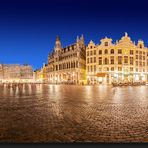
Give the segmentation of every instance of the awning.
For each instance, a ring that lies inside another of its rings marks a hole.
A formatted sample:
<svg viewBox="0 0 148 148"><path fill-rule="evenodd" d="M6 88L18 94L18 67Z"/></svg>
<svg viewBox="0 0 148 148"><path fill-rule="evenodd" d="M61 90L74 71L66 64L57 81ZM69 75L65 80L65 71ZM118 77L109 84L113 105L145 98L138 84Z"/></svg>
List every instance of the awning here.
<svg viewBox="0 0 148 148"><path fill-rule="evenodd" d="M97 73L96 76L99 77L105 77L106 73Z"/></svg>

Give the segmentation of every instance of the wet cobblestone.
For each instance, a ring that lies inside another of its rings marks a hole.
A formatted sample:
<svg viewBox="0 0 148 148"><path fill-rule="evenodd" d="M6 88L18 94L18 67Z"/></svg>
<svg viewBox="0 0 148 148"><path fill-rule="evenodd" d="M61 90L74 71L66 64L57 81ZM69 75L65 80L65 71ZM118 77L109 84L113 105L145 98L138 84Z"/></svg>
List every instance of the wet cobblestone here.
<svg viewBox="0 0 148 148"><path fill-rule="evenodd" d="M70 142L148 142L148 86L126 87L115 88L110 86L81 86L59 85L36 85L32 87L30 85L27 87L23 86L21 91L16 88L15 93L11 88L9 89L5 86L0 86L0 142Z"/></svg>

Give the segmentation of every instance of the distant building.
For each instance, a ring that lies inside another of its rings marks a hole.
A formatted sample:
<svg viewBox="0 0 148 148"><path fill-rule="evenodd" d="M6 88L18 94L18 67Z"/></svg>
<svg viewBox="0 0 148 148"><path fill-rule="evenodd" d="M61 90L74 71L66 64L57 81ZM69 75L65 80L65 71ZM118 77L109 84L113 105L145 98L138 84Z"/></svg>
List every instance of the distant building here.
<svg viewBox="0 0 148 148"><path fill-rule="evenodd" d="M12 64L0 64L0 80L15 81L24 80L28 80L33 79L33 70L31 66L30 65L26 65Z"/></svg>
<svg viewBox="0 0 148 148"><path fill-rule="evenodd" d="M77 39L76 43L73 44L66 47L62 48L61 42L59 37L56 38L55 48L54 49L48 56L48 63L46 67L46 72L44 70L44 76L46 74L46 82L53 83L76 83L74 84L84 83L86 79L86 62L85 64L86 56L86 49L83 36L81 38L77 38Z"/></svg>
<svg viewBox="0 0 148 148"><path fill-rule="evenodd" d="M112 43L112 39L105 37L105 38L101 40L101 44L95 44L92 40L88 45L86 51L86 58L87 82L90 84L99 84L101 83L106 84L110 84L114 81L120 82L125 81L131 82L136 81L141 81L148 82L148 48L144 46L144 42L140 40L139 40L137 45L133 42L131 40L127 33L125 33L125 37L124 35L120 40L115 43Z"/></svg>

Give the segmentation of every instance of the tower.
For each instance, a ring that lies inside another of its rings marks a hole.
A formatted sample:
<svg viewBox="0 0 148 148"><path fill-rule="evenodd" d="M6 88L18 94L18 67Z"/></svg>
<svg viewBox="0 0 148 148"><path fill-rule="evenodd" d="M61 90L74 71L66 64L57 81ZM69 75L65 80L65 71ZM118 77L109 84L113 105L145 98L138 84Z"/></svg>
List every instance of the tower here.
<svg viewBox="0 0 148 148"><path fill-rule="evenodd" d="M55 48L55 52L58 51L60 51L62 48L60 38L59 36L56 37Z"/></svg>

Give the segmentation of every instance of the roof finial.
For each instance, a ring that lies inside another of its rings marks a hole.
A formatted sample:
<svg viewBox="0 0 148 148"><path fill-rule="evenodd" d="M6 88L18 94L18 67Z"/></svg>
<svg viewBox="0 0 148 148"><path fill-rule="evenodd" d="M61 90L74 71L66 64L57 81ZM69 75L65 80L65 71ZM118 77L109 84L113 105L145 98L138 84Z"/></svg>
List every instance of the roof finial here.
<svg viewBox="0 0 148 148"><path fill-rule="evenodd" d="M128 33L126 31L125 33L125 37L128 37Z"/></svg>

